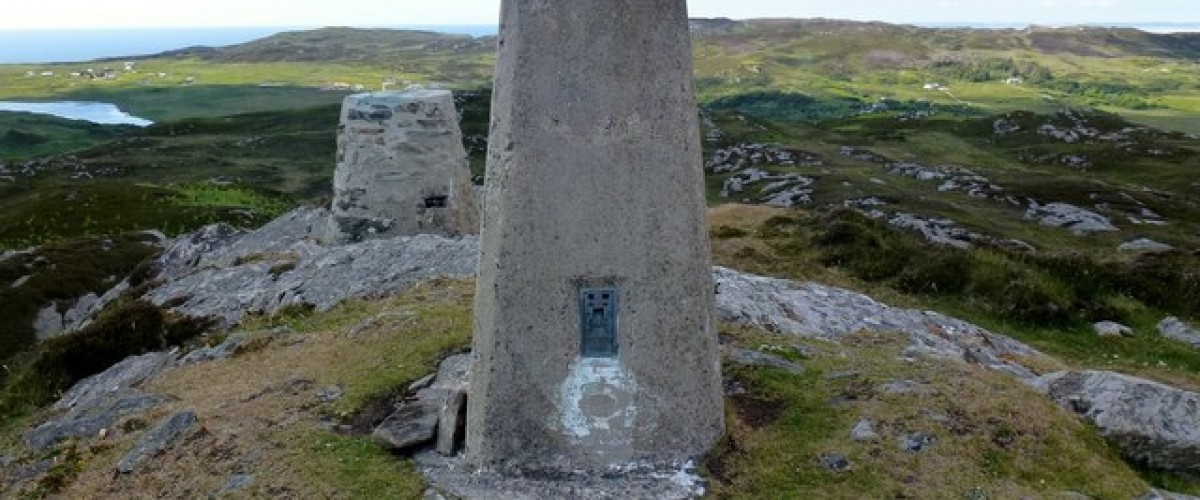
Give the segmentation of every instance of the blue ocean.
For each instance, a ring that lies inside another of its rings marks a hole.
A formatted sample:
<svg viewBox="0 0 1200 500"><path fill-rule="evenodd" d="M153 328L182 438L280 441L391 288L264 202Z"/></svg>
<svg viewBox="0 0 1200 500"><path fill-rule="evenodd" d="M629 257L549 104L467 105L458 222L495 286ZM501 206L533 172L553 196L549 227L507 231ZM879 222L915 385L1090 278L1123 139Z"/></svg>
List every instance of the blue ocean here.
<svg viewBox="0 0 1200 500"><path fill-rule="evenodd" d="M285 31L312 29L312 27L239 27L230 28L123 29L67 30L0 30L0 64L21 63L77 62L102 58L147 55L194 46L224 46L247 42ZM497 26L479 25L411 25L407 26L385 26L389 28L414 29L477 36L495 35Z"/></svg>

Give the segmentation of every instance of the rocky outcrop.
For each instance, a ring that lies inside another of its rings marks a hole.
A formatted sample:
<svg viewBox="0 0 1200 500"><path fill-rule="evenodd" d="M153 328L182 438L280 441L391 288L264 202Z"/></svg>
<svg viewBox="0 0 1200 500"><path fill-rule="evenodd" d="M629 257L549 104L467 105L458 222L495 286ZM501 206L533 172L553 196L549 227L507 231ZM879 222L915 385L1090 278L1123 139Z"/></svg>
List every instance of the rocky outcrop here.
<svg viewBox="0 0 1200 500"><path fill-rule="evenodd" d="M157 406L167 401L167 397L143 392L137 387L174 365L177 355L173 352L158 352L128 358L100 373L76 383L51 409L58 414L25 434L25 442L32 450L43 450L62 439L91 437L110 427L123 417Z"/></svg>
<svg viewBox="0 0 1200 500"><path fill-rule="evenodd" d="M1096 426L1102 434L1117 445L1123 455L1132 461L1160 469L1192 474L1200 474L1200 394L1174 388L1154 382L1112 372L1087 371L1083 372L1060 372L1040 377L1033 385L1063 407L1078 414Z"/></svg>
<svg viewBox="0 0 1200 500"><path fill-rule="evenodd" d="M1040 225L1050 227L1061 227L1069 230L1077 236L1097 232L1106 232L1118 230L1106 216L1072 205L1064 203L1050 203L1043 206L1032 202L1026 214L1027 219L1037 220Z"/></svg>
<svg viewBox="0 0 1200 500"><path fill-rule="evenodd" d="M211 226L172 245L159 261L161 285L147 293L146 298L155 304L168 306L186 315L216 319L221 326L231 326L249 312L273 313L287 306L305 305L324 312L345 299L388 296L403 290L418 282L437 277L472 277L476 269L478 246L476 237L447 238L425 235L370 241L348 245L325 245L317 241L325 228L328 212L317 209L300 209L276 220L259 230L244 234L231 233L219 226Z"/></svg>
<svg viewBox="0 0 1200 500"><path fill-rule="evenodd" d="M1026 368L1010 360L1014 357L1039 356L1039 352L1019 342L968 323L935 312L896 308L878 302L862 294L814 283L804 283L745 274L718 266L714 271L714 279L718 285L717 314L721 320L757 326L778 333L835 340L860 331L895 332L906 334L911 343L903 353L907 356L926 356L977 363L990 368L1010 373L1024 380L1031 380L1035 375Z"/></svg>

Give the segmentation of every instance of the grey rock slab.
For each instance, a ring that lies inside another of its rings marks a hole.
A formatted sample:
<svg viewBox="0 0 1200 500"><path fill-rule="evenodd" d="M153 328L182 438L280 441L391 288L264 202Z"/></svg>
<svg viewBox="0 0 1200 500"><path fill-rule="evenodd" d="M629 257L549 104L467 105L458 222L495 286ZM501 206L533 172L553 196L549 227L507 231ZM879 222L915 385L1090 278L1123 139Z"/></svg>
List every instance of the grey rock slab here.
<svg viewBox="0 0 1200 500"><path fill-rule="evenodd" d="M1053 203L1041 205L1032 202L1026 214L1027 219L1037 220L1040 225L1050 227L1061 227L1069 230L1076 235L1083 235L1095 232L1109 232L1119 230L1108 218L1098 213L1065 203Z"/></svg>
<svg viewBox="0 0 1200 500"><path fill-rule="evenodd" d="M168 397L145 393L135 389L119 389L91 402L86 406L81 406L70 411L63 415L47 421L26 432L25 443L31 450L44 450L60 440L70 438L89 438L97 436L102 429L111 428L120 418L147 410L169 401Z"/></svg>
<svg viewBox="0 0 1200 500"><path fill-rule="evenodd" d="M445 238L431 234L337 246L325 246L309 239L300 239L284 247L279 240L266 238L263 245L232 243L218 255L200 256L214 263L186 271L149 292L146 298L157 305L174 304L174 310L185 315L215 319L220 326L230 327L251 312L272 313L291 305L308 304L320 311L328 310L345 299L391 296L420 282L437 277L466 278L474 275L478 260L478 245L476 237ZM272 255L288 254L292 270L282 274L272 273L273 262L251 259L263 255L263 250ZM258 238L257 232L246 237Z"/></svg>
<svg viewBox="0 0 1200 500"><path fill-rule="evenodd" d="M1175 317L1167 317L1157 325L1157 329L1160 334L1166 337L1171 338L1190 345L1200 350L1200 331Z"/></svg>
<svg viewBox="0 0 1200 500"><path fill-rule="evenodd" d="M1112 337L1133 336L1133 330L1127 326L1111 321L1102 321L1094 324L1093 329L1098 336L1105 337Z"/></svg>
<svg viewBox="0 0 1200 500"><path fill-rule="evenodd" d="M1118 246L1118 251L1129 252L1144 252L1148 253L1163 252L1169 251L1175 248L1169 245L1146 238L1140 238L1123 243Z"/></svg>
<svg viewBox="0 0 1200 500"><path fill-rule="evenodd" d="M1079 415L1096 426L1101 433L1116 444L1121 453L1129 459L1157 468L1191 474L1200 473L1200 394L1175 388L1162 384L1118 373L1098 371L1060 372L1040 377L1034 385L1061 406Z"/></svg>
<svg viewBox="0 0 1200 500"><path fill-rule="evenodd" d="M127 358L101 373L89 377L73 385L51 408L55 413L51 418L27 432L25 436L26 445L35 450L45 449L59 440L70 437L85 438L96 436L102 429L110 428L120 418L152 408L168 401L168 397L146 393L136 388L141 384L174 366L177 357L174 352L156 352Z"/></svg>
<svg viewBox="0 0 1200 500"><path fill-rule="evenodd" d="M100 373L84 379L72 386L52 407L56 410L72 410L86 407L114 392L135 387L174 366L178 355L172 352L154 352L127 358Z"/></svg>
<svg viewBox="0 0 1200 500"><path fill-rule="evenodd" d="M1024 344L969 323L934 312L898 308L886 305L860 293L809 282L798 282L752 275L717 266L714 270L714 279L719 285L716 304L717 317L722 320L759 327L773 332L835 341L860 331L903 333L909 337L908 354L977 363L991 369L1010 373L1023 380L1032 380L1036 376L1022 365L1010 361L1010 357L1041 356L1039 352Z"/></svg>
<svg viewBox="0 0 1200 500"><path fill-rule="evenodd" d="M375 429L372 435L375 440L395 450L404 450L433 441L437 429L439 412L441 404L439 398L418 396L415 400L404 402ZM428 389L422 391L442 393Z"/></svg>
<svg viewBox="0 0 1200 500"><path fill-rule="evenodd" d="M127 474L132 472L144 461L152 458L159 453L173 446L189 434L199 421L193 411L182 411L169 416L152 428L136 442L132 450L125 455L118 463L116 468L121 473Z"/></svg>
<svg viewBox="0 0 1200 500"><path fill-rule="evenodd" d="M723 354L725 359L732 363L747 366L758 366L776 368L794 374L799 374L804 372L804 367L798 363L793 362L772 354L760 351L740 348L729 348L724 350Z"/></svg>

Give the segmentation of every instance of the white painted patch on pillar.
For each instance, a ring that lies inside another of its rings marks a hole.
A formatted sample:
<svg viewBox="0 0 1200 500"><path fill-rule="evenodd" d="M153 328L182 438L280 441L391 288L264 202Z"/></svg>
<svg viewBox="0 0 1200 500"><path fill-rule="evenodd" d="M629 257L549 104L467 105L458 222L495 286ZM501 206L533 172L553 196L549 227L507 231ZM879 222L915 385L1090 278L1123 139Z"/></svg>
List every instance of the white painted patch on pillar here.
<svg viewBox="0 0 1200 500"><path fill-rule="evenodd" d="M579 358L573 362L560 389L558 423L565 435L577 444L589 446L606 454L627 454L632 442L632 432L637 412L634 397L637 393L638 385L632 374L626 371L618 358Z"/></svg>

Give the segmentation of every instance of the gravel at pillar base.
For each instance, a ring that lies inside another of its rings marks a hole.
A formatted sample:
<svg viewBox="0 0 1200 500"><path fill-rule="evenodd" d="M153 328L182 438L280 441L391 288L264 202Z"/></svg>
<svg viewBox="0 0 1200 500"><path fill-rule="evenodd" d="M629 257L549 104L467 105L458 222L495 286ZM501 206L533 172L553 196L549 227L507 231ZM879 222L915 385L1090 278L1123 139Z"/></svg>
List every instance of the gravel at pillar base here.
<svg viewBox="0 0 1200 500"><path fill-rule="evenodd" d="M685 0L505 0L502 5L478 287L475 312L474 367L468 407L467 451L476 464L500 469L597 468L636 461L672 464L702 455L723 432L723 410L704 210L702 163Z"/></svg>

